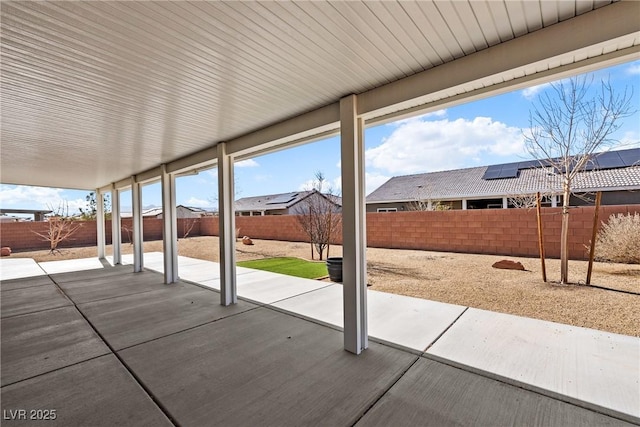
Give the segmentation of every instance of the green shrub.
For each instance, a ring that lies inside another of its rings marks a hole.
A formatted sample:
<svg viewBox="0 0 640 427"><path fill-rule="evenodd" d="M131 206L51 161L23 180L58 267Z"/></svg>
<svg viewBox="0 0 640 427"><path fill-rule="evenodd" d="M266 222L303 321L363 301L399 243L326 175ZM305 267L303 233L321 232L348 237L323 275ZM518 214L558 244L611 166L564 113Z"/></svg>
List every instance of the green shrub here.
<svg viewBox="0 0 640 427"><path fill-rule="evenodd" d="M607 223L604 223L598 236L595 249L596 259L600 261L605 261L632 264L640 264L640 213L626 215L620 214L610 216Z"/></svg>

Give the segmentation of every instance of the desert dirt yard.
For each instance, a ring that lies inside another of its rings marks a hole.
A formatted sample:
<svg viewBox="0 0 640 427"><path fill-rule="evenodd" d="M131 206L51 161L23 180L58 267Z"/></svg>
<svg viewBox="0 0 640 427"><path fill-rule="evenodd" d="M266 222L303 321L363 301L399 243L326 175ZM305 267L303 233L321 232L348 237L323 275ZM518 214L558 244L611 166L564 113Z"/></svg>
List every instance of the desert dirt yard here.
<svg viewBox="0 0 640 427"><path fill-rule="evenodd" d="M559 285L559 260L547 258L546 265L548 283L542 281L540 259L529 258L393 249L367 248L367 272L369 289L539 319L633 336L640 337L640 294L640 269L640 265L594 262L591 285L619 290L615 291L585 286L588 262L584 261L570 261L570 279L576 285ZM259 240L253 240L254 246L243 245L239 240L236 244L236 261L282 256L294 256L310 260L310 247L309 243ZM218 262L218 237L196 236L178 240L178 255ZM51 255L46 251L12 253L11 257L26 257L42 261L95 257L96 247L62 249L60 254ZM520 261L528 271L504 270L492 268L493 263L503 259ZM144 252L162 252L162 241L144 242ZM330 256L342 256L341 246L330 246ZM132 245L123 243L122 253L132 253ZM111 254L111 247L107 246L107 254Z"/></svg>

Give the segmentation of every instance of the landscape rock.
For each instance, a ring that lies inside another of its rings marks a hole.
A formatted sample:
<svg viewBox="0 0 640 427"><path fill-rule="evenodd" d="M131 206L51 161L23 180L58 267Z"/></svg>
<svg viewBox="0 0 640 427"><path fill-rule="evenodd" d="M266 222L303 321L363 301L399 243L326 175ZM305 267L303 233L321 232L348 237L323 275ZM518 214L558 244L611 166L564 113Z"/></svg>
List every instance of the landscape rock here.
<svg viewBox="0 0 640 427"><path fill-rule="evenodd" d="M5 256L10 256L11 252L11 248L9 247L2 247L0 250L0 256L4 257Z"/></svg>
<svg viewBox="0 0 640 427"><path fill-rule="evenodd" d="M524 271L526 270L522 263L509 260L503 260L496 262L491 266L494 268L503 269L507 269Z"/></svg>
<svg viewBox="0 0 640 427"><path fill-rule="evenodd" d="M247 236L244 236L242 239L242 243L245 245L253 245L253 243L251 239Z"/></svg>

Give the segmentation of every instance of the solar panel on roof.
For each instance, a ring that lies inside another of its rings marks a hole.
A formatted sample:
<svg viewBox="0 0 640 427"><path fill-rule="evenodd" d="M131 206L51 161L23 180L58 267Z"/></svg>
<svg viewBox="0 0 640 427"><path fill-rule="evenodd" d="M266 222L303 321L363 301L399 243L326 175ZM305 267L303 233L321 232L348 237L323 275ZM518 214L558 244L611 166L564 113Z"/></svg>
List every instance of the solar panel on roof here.
<svg viewBox="0 0 640 427"><path fill-rule="evenodd" d="M489 180L495 179L499 178L501 167L502 166L488 166L486 170L482 178L482 179Z"/></svg>
<svg viewBox="0 0 640 427"><path fill-rule="evenodd" d="M298 193L290 193L288 194L280 195L273 199L268 202L267 204L285 204L290 202L294 200L298 195Z"/></svg>
<svg viewBox="0 0 640 427"><path fill-rule="evenodd" d="M607 152L601 154L596 157L596 161L599 169L612 169L616 168L625 167L625 163L617 152Z"/></svg>
<svg viewBox="0 0 640 427"><path fill-rule="evenodd" d="M517 177L518 173L518 164L507 164L502 167L499 178L513 178Z"/></svg>
<svg viewBox="0 0 640 427"><path fill-rule="evenodd" d="M635 165L640 165L640 148L635 150L629 150L623 151L618 153L624 163L624 166L627 167Z"/></svg>
<svg viewBox="0 0 640 427"><path fill-rule="evenodd" d="M615 151L602 153L593 158L593 161L588 162L583 168L584 171L601 170L620 168L636 165L640 166L640 149L629 149L631 150ZM551 166L550 161L529 160L515 163L511 163L500 165L494 165L487 167L482 179L489 180L508 178L517 178L519 170ZM554 167L554 173L558 174L564 172L564 168L560 168ZM572 159L570 167L572 170L575 166L575 161Z"/></svg>
<svg viewBox="0 0 640 427"><path fill-rule="evenodd" d="M518 169L521 170L526 169L537 168L541 167L541 165L539 161L535 160L530 160L532 161L525 161L518 163Z"/></svg>

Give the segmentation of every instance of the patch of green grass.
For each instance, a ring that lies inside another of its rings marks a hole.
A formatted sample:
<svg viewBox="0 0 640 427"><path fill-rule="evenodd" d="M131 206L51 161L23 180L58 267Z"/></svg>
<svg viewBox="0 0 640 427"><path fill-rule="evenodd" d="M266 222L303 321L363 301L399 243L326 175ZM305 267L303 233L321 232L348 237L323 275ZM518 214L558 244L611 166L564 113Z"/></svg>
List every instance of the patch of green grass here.
<svg viewBox="0 0 640 427"><path fill-rule="evenodd" d="M312 279L323 277L328 275L326 264L323 262L312 262L298 258L288 257L276 257L257 260L243 261L237 263L238 266L243 267L273 272L293 276Z"/></svg>

